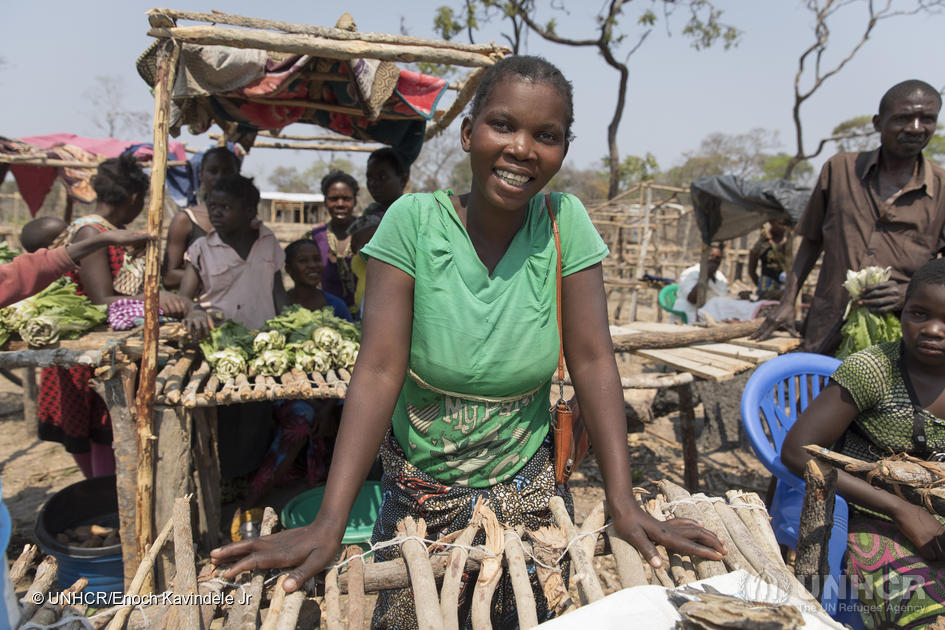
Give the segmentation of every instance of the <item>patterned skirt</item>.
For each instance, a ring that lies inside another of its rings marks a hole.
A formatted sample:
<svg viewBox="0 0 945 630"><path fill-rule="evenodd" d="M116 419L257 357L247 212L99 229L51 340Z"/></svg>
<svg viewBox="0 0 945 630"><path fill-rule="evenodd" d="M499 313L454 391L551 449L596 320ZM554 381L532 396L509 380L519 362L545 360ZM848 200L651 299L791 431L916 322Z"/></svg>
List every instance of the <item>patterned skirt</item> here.
<svg viewBox="0 0 945 630"><path fill-rule="evenodd" d="M105 445L112 445L112 428L109 413L104 401L90 386L92 370L84 365L70 368L56 367L43 368L37 407L39 422L39 436L41 440L61 442L69 453L85 453L90 451L90 440Z"/></svg>
<svg viewBox="0 0 945 630"><path fill-rule="evenodd" d="M902 534L894 523L851 510L848 538L847 574L855 579L861 606L860 613L866 628L879 628L889 624L916 630L924 628L938 617L945 614L945 562L930 563L921 557L913 544Z"/></svg>
<svg viewBox="0 0 945 630"><path fill-rule="evenodd" d="M507 527L523 526L532 530L555 523L547 505L553 496L562 496L573 519L573 502L567 488L559 489L554 482L551 442L548 438L531 459L509 481L485 488L444 485L405 460L403 451L390 431L380 450L384 471L382 479L383 500L373 533L372 542L376 543L396 537L396 525L407 516L424 519L427 526L427 538L432 540L465 528L469 523L476 500L487 498L500 523ZM414 630L417 626L413 596L409 589L385 590L379 594L371 627L395 630ZM492 624L494 628L516 628L518 623L511 583L504 572L493 599ZM469 627L469 606L477 574L463 574L459 608L460 627ZM552 617L535 573L529 573L541 622ZM388 547L375 552L375 563L399 557L399 547ZM569 564L562 560L562 575L567 583ZM481 531L472 544L484 544L485 538Z"/></svg>

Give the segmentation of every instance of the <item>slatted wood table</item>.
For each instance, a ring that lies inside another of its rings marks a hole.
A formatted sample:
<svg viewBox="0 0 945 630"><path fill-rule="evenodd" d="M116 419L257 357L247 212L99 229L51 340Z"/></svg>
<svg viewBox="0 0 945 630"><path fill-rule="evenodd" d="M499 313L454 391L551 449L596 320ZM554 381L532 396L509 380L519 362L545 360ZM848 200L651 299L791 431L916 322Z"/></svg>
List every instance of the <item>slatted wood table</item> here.
<svg viewBox="0 0 945 630"><path fill-rule="evenodd" d="M772 337L764 341L754 341L745 336L721 342L700 342L672 347L635 349L631 353L641 358L658 363L698 379L715 382L725 381L781 354L791 351L800 345L800 340L785 333L777 333ZM695 441L695 412L690 380L684 380L673 386L679 397L679 403L684 460L684 478L687 488L691 491L698 490L698 458ZM623 337L644 333L659 333L670 335L700 331L700 327L651 322L634 322L625 326L611 326L611 335Z"/></svg>

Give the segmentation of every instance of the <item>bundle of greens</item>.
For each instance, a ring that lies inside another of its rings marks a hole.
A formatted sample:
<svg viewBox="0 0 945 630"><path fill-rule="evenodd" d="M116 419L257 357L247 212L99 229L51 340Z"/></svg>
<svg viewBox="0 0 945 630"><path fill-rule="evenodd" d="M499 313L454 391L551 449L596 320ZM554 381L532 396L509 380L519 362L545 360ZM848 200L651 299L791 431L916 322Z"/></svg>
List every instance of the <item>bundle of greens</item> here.
<svg viewBox="0 0 945 630"><path fill-rule="evenodd" d="M76 294L76 285L68 278L64 277L55 281L42 291L27 299L0 310L0 345L4 344L15 332L32 347L44 346L55 343L61 338L69 339L78 337L84 332L106 321L106 307L93 305L87 297Z"/></svg>
<svg viewBox="0 0 945 630"><path fill-rule="evenodd" d="M14 258L20 254L21 252L10 247L6 241L3 241L0 245L0 264L10 263Z"/></svg>
<svg viewBox="0 0 945 630"><path fill-rule="evenodd" d="M866 288L888 281L892 272L889 267L883 268L871 266L856 272L848 270L844 286L851 297L844 317L845 321L841 329L842 341L836 355L841 360L856 352L880 343L899 340L902 336L900 323L897 317L891 312L879 314L872 313L868 308L854 304Z"/></svg>
<svg viewBox="0 0 945 630"><path fill-rule="evenodd" d="M287 307L279 316L268 320L263 331L255 333L230 320L213 330L210 337L201 342L201 349L219 379L233 378L238 374L270 376L280 376L294 367L306 373L318 372L324 373L333 368L351 368L356 360L360 345L360 330L356 324L336 317L330 306L313 312L298 305Z"/></svg>
<svg viewBox="0 0 945 630"><path fill-rule="evenodd" d="M253 353L254 335L250 330L238 323L228 320L213 329L208 337L202 340L199 345L207 361L213 368L218 377L223 379L230 378L247 371L247 363Z"/></svg>

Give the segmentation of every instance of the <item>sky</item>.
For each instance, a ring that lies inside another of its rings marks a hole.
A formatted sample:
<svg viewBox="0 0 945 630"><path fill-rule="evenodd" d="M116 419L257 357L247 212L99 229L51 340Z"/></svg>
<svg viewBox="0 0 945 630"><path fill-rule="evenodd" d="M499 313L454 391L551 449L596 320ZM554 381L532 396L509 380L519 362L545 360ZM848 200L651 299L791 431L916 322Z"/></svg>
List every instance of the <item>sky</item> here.
<svg viewBox="0 0 945 630"><path fill-rule="evenodd" d="M682 11L660 23L630 60L628 100L617 140L622 156L652 153L664 169L680 163L710 133L742 134L758 127L778 132L783 150L793 154L794 134L791 117L794 77L800 52L811 43L813 18L800 0L714 0L723 11L722 21L743 31L739 45L727 51L719 46L697 52L680 33L686 17ZM6 95L0 108L0 135L10 137L66 132L97 137L88 96L98 75L121 78L124 108L134 111L153 112L151 93L135 71L134 60L151 43L145 11L155 4L139 0L101 0L96 2L36 1L7 3L0 26L0 90ZM802 109L807 149L812 147L839 122L853 116L874 113L882 92L901 80L918 77L937 87L945 86L945 66L934 61L945 59L944 14L896 18L880 23L867 43L844 69L828 81ZM403 27L410 35L432 37L432 8L447 1L348 0L344 2L279 0L270 4L237 0L213 3L197 0L171 7L194 11L220 10L249 16L331 26L343 10L352 14L360 31L399 33ZM568 47L550 43L531 33L525 52L542 55L559 66L575 86L575 137L567 161L579 168L598 167L606 151L606 130L616 99L617 75L593 49ZM574 38L592 38L596 12L604 2L563 1L569 13L542 11L540 18L556 17L558 34ZM832 22L831 45L824 59L825 66L835 62L855 41L867 17L859 2ZM314 152L257 149L246 160L243 170L264 178L279 165L304 169L314 161ZM631 41L638 32L635 22L648 1L628 2L624 22ZM208 137L181 137L192 148L203 149L213 143ZM476 41L500 40L498 28L486 25ZM289 133L319 133L318 128L295 125ZM458 139L458 120L445 133ZM347 154L352 161L363 162L363 154ZM910 0L894 0L895 4L910 4ZM829 148L814 165L829 156Z"/></svg>

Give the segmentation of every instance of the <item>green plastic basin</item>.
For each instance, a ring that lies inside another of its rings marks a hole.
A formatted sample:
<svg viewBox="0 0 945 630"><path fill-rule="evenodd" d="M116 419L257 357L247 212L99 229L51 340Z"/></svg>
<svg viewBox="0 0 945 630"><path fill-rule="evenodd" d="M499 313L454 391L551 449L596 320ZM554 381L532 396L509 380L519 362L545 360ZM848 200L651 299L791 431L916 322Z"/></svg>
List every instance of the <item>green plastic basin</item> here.
<svg viewBox="0 0 945 630"><path fill-rule="evenodd" d="M367 481L359 492L354 503L342 541L343 544L357 544L370 541L375 521L380 508L382 497L381 482ZM291 499L284 508L281 515L282 522L286 528L301 527L312 523L323 501L324 485L307 491Z"/></svg>

